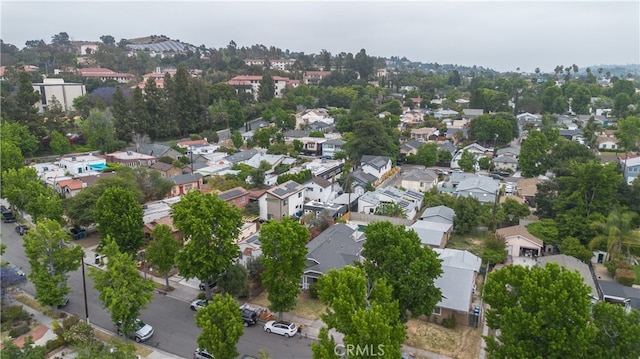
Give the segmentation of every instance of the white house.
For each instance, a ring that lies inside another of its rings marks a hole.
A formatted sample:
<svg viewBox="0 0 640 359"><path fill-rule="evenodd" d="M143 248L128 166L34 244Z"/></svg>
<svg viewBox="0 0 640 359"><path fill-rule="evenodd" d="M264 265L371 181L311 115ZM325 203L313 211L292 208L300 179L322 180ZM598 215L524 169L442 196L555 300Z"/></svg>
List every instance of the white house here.
<svg viewBox="0 0 640 359"><path fill-rule="evenodd" d="M410 171L402 176L401 186L407 189L415 191L424 192L428 192L432 188L437 187L438 177L434 170L424 169L416 169Z"/></svg>
<svg viewBox="0 0 640 359"><path fill-rule="evenodd" d="M377 156L363 155L361 159L361 168L364 172L374 176L378 179L382 178L385 174L391 170L392 166L392 162L390 157L384 156Z"/></svg>
<svg viewBox="0 0 640 359"><path fill-rule="evenodd" d="M36 105L38 108L40 113L54 104L54 99L62 108L64 112L74 111L73 100L86 94L86 89L84 84L80 83L65 83L63 78L45 78L42 83L32 83L33 89L40 93L40 98Z"/></svg>
<svg viewBox="0 0 640 359"><path fill-rule="evenodd" d="M343 146L347 142L340 139L333 139L322 143L322 156L329 157L333 158L337 152L341 151Z"/></svg>
<svg viewBox="0 0 640 359"><path fill-rule="evenodd" d="M279 220L285 216L301 216L302 214L305 198L305 186L299 184L293 181L289 181L268 190L258 199L261 220L269 220L273 218Z"/></svg>
<svg viewBox="0 0 640 359"><path fill-rule="evenodd" d="M316 176L306 183L304 184L306 188L305 197L311 200L315 201L324 202L324 203L329 202L335 198L336 194L333 190L333 185L330 181L325 179L321 177Z"/></svg>
<svg viewBox="0 0 640 359"><path fill-rule="evenodd" d="M509 156L499 156L495 158L494 157L493 162L494 164L497 169L501 169L510 170L515 172L517 169L518 164L518 160L516 158Z"/></svg>
<svg viewBox="0 0 640 359"><path fill-rule="evenodd" d="M106 160L102 158L91 155L82 155L80 156L73 156L61 158L58 164L61 168L64 168L65 172L72 175L76 175L92 171L100 171L106 168Z"/></svg>

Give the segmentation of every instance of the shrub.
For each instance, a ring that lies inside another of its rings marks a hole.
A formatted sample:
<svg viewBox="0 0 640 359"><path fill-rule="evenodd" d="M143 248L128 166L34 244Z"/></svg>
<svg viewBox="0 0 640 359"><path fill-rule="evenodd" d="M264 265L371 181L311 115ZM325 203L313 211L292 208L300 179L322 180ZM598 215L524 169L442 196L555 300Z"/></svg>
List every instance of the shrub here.
<svg viewBox="0 0 640 359"><path fill-rule="evenodd" d="M58 337L59 338L52 339L47 341L45 345L45 349L47 353L49 353L55 350L64 346L65 344L63 339Z"/></svg>
<svg viewBox="0 0 640 359"><path fill-rule="evenodd" d="M317 283L313 283L309 285L309 294L312 299L318 299L318 294Z"/></svg>
<svg viewBox="0 0 640 359"><path fill-rule="evenodd" d="M617 267L615 262L613 261L608 261L604 263L604 265L605 267L611 275L614 275L616 271Z"/></svg>
<svg viewBox="0 0 640 359"><path fill-rule="evenodd" d="M206 293L204 292L199 292L197 298L198 299L203 300L201 299L206 299Z"/></svg>
<svg viewBox="0 0 640 359"><path fill-rule="evenodd" d="M617 281L621 284L625 286L632 286L634 283L636 278L633 270L625 268L618 268L615 272L615 277Z"/></svg>
<svg viewBox="0 0 640 359"><path fill-rule="evenodd" d="M10 330L9 332L9 336L12 338L16 338L20 336L29 332L30 330L29 326L26 323Z"/></svg>
<svg viewBox="0 0 640 359"><path fill-rule="evenodd" d="M457 324L455 317L447 317L449 318L445 318L442 320L442 324L445 328L452 329L456 328Z"/></svg>

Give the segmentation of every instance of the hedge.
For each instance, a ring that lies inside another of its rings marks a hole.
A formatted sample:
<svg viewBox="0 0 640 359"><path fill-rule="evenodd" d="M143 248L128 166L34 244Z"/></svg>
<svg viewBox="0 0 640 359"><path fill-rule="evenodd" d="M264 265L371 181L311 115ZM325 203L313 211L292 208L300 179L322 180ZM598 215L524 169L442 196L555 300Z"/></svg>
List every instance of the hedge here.
<svg viewBox="0 0 640 359"><path fill-rule="evenodd" d="M634 283L636 278L633 270L624 268L618 268L616 271L615 277L617 281L621 284L625 286L632 286Z"/></svg>

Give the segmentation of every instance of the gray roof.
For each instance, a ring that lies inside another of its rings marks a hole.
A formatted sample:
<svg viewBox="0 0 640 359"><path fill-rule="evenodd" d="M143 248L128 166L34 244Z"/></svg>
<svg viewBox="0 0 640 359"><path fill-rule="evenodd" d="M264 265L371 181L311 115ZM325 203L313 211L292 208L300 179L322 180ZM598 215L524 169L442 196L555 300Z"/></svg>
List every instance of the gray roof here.
<svg viewBox="0 0 640 359"><path fill-rule="evenodd" d="M360 169L356 169L358 170L353 171L350 175L355 181L362 184L373 183L377 181L377 177L374 176L370 174L366 173Z"/></svg>
<svg viewBox="0 0 640 359"><path fill-rule="evenodd" d="M185 174L167 178L171 181L177 185L195 182L202 178L202 175L198 173L195 173L191 174Z"/></svg>
<svg viewBox="0 0 640 359"><path fill-rule="evenodd" d="M493 159L494 162L513 163L518 163L518 161L516 158L508 156L499 156Z"/></svg>
<svg viewBox="0 0 640 359"><path fill-rule="evenodd" d="M325 129L328 128L333 127L333 125L321 121L317 121L308 125L309 128L313 130Z"/></svg>
<svg viewBox="0 0 640 359"><path fill-rule="evenodd" d="M155 156L158 158L163 156L164 154L172 149L170 146L156 143L152 144L149 144L141 145L138 152L147 155ZM135 148L131 149L135 150Z"/></svg>
<svg viewBox="0 0 640 359"><path fill-rule="evenodd" d="M404 145L408 146L414 149L417 149L422 145L426 143L424 141L420 141L416 139L413 139L408 141L403 144Z"/></svg>
<svg viewBox="0 0 640 359"><path fill-rule="evenodd" d="M500 156L505 154L506 153L511 153L517 155L519 155L520 151L520 149L512 147L508 147L506 148L502 148L497 150L497 155Z"/></svg>
<svg viewBox="0 0 640 359"><path fill-rule="evenodd" d="M432 182L438 178L438 177L434 170L424 169L415 169L408 172L402 178L402 180L415 181L419 181Z"/></svg>
<svg viewBox="0 0 640 359"><path fill-rule="evenodd" d="M500 186L498 182L486 176L475 176L471 177L465 178L461 180L457 187L457 191L461 191L478 190L489 193L494 194L498 191L499 187Z"/></svg>
<svg viewBox="0 0 640 359"><path fill-rule="evenodd" d="M334 139L326 141L322 144L342 146L343 145L347 142L346 141L339 139Z"/></svg>
<svg viewBox="0 0 640 359"><path fill-rule="evenodd" d="M463 114L466 116L479 116L484 114L484 110L482 109L463 109Z"/></svg>
<svg viewBox="0 0 640 359"><path fill-rule="evenodd" d="M420 217L420 220L425 220L441 222L448 223L453 223L455 215L455 211L447 206L441 205L439 206L426 208Z"/></svg>
<svg viewBox="0 0 640 359"><path fill-rule="evenodd" d="M156 43L136 44L127 44L126 47L133 50L151 51L160 52L167 52L171 51L176 52L185 52L189 50L193 51L197 48L191 45L182 43L178 41L170 40L166 41Z"/></svg>
<svg viewBox="0 0 640 359"><path fill-rule="evenodd" d="M312 182L313 182L320 186L324 188L330 187L333 184L329 181L321 177L316 176L309 181Z"/></svg>
<svg viewBox="0 0 640 359"><path fill-rule="evenodd" d="M226 191L218 193L218 197L225 200L238 197L248 193L249 192L245 189L241 187L236 187Z"/></svg>
<svg viewBox="0 0 640 359"><path fill-rule="evenodd" d="M463 137L466 138L468 137L468 133L467 128L447 128L446 135L449 136L454 136L458 131L462 131Z"/></svg>
<svg viewBox="0 0 640 359"><path fill-rule="evenodd" d="M314 239L307 244L307 267L304 272L316 272L325 274L332 269L340 269L346 266L351 265L358 261L364 240L355 240L353 235L358 231L342 223L331 226Z"/></svg>
<svg viewBox="0 0 640 359"><path fill-rule="evenodd" d="M158 161L151 165L149 168L165 172L175 167L173 165Z"/></svg>
<svg viewBox="0 0 640 359"><path fill-rule="evenodd" d="M582 135L583 133L583 131L579 129L571 129L573 130L567 129L561 129L560 128L559 133L561 136L571 136Z"/></svg>
<svg viewBox="0 0 640 359"><path fill-rule="evenodd" d="M433 246L438 247L442 244L443 234L450 230L453 224L447 223L432 222L422 221L417 221L412 225L407 228L408 229L413 230L417 233L421 243L423 245Z"/></svg>
<svg viewBox="0 0 640 359"><path fill-rule="evenodd" d="M438 146L439 149L445 150L451 153L452 154L454 154L456 151L457 150L454 144L449 141L447 141L439 145Z"/></svg>
<svg viewBox="0 0 640 359"><path fill-rule="evenodd" d="M380 169L386 166L391 160L391 158L386 156L381 156L363 155L361 159L361 166L364 166L366 164L377 169Z"/></svg>
<svg viewBox="0 0 640 359"><path fill-rule="evenodd" d="M615 297L619 298L628 299L630 306L636 310L640 310L640 289L632 287L626 287L621 284L613 281L598 280L598 284L603 293L604 296Z"/></svg>
<svg viewBox="0 0 640 359"><path fill-rule="evenodd" d="M438 248L434 248L433 251L437 253L442 265L443 266L467 269L479 272L482 264L482 260L478 257L467 250L463 250L447 248L442 249Z"/></svg>
<svg viewBox="0 0 640 359"><path fill-rule="evenodd" d="M292 138L300 138L309 136L309 135L311 131L301 130L288 130L283 132L283 136L285 137Z"/></svg>
<svg viewBox="0 0 640 359"><path fill-rule="evenodd" d="M435 285L441 290L442 298L435 306L466 313L469 312L471 304L471 297L473 289L475 275L473 270L446 266L442 267L443 273L435 281Z"/></svg>
<svg viewBox="0 0 640 359"><path fill-rule="evenodd" d="M301 185L294 181L288 181L278 186L268 190L267 192L279 198L284 198L288 197L292 194L300 191L304 189L304 186Z"/></svg>
<svg viewBox="0 0 640 359"><path fill-rule="evenodd" d="M592 272L588 265L574 257L563 254L556 255L552 255L540 257L537 258L538 264L545 267L547 263L552 262L556 263L571 271L578 271L582 277L585 284L591 288L592 296L599 299L599 296Z"/></svg>
<svg viewBox="0 0 640 359"><path fill-rule="evenodd" d="M250 150L243 151L224 157L224 160L235 164L249 159L256 155L259 152L255 149L248 149Z"/></svg>

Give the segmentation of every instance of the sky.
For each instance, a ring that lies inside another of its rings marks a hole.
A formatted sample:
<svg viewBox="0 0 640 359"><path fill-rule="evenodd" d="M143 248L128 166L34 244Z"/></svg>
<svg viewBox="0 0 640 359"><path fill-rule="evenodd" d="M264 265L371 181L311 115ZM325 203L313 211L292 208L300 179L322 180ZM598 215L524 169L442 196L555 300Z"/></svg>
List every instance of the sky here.
<svg viewBox="0 0 640 359"><path fill-rule="evenodd" d="M26 40L43 40L49 44L53 35L64 32L76 41L98 41L101 35L111 35L116 39L162 35L198 46L204 45L208 48L225 47L232 39L239 47L260 44L297 52L319 53L323 48L334 54L342 52L358 53L362 48L370 55L384 57L397 56L420 62L471 66L475 65L498 70L533 72L537 66L544 72L552 72L557 65L569 66L576 64L581 70L588 66L640 64L640 0L610 1L453 1L416 0L412 1L307 1L301 0L277 1L127 1L42 1L0 0L0 39L23 49Z"/></svg>

